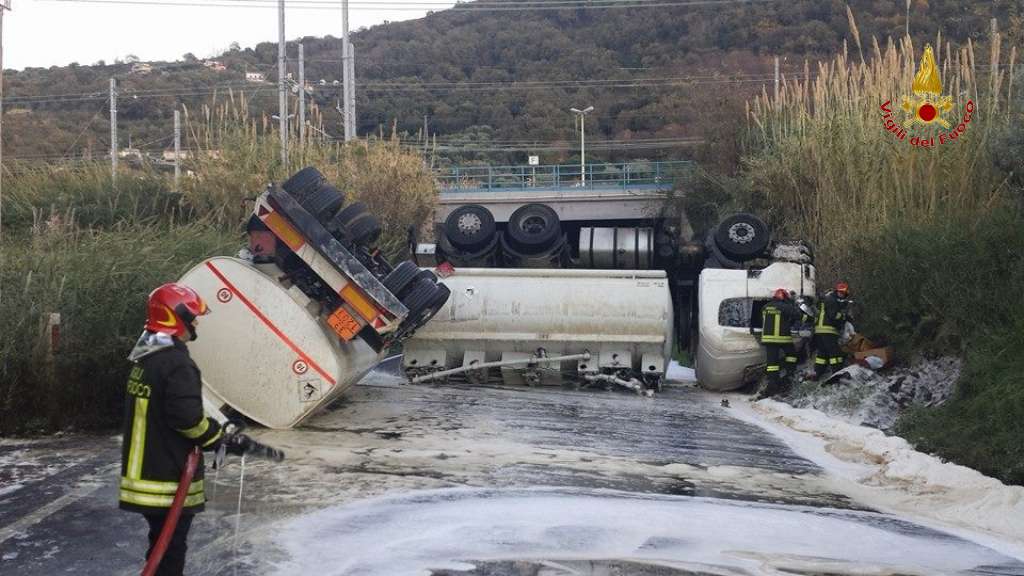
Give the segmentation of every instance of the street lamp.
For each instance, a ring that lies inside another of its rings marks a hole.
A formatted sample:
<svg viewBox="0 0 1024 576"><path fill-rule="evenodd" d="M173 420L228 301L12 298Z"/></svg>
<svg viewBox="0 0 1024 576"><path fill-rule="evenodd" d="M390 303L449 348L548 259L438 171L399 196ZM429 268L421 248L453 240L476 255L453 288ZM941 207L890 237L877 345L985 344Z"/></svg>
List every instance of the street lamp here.
<svg viewBox="0 0 1024 576"><path fill-rule="evenodd" d="M581 137L581 186L585 186L585 116L594 110L594 106L589 106L582 110L574 108L570 108L571 112L579 116Z"/></svg>

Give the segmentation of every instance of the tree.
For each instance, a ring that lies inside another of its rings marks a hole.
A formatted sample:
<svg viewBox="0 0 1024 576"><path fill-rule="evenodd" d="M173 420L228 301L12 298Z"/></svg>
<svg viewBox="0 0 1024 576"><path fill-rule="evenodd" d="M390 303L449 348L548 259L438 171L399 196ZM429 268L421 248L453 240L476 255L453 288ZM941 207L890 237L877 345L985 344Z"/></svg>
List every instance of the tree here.
<svg viewBox="0 0 1024 576"><path fill-rule="evenodd" d="M240 44L237 41L233 41L229 46L229 50L232 52L237 52L241 50Z"/></svg>
<svg viewBox="0 0 1024 576"><path fill-rule="evenodd" d="M130 64L138 63L140 61L139 57L133 54L129 54L124 57L124 62Z"/></svg>
<svg viewBox="0 0 1024 576"><path fill-rule="evenodd" d="M182 57L185 62L191 63L195 63L198 62L198 58L192 53L190 52L185 54Z"/></svg>

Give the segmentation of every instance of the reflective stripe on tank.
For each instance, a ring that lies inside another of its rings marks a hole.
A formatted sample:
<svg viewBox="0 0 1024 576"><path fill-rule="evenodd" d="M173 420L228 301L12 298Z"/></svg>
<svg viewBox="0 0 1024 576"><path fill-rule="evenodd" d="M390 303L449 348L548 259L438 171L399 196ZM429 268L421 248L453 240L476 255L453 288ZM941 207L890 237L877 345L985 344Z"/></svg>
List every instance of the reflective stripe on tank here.
<svg viewBox="0 0 1024 576"><path fill-rule="evenodd" d="M128 462L126 473L126 477L132 479L140 479L142 470L146 439L147 418L148 406L148 398L136 397L135 402L129 449Z"/></svg>

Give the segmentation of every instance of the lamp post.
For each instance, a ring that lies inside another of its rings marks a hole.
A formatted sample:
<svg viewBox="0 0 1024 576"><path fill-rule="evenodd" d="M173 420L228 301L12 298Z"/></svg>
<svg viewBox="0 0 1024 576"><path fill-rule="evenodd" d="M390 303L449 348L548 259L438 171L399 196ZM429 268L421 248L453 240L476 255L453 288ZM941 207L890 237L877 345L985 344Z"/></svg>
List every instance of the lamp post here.
<svg viewBox="0 0 1024 576"><path fill-rule="evenodd" d="M570 111L579 117L581 138L581 186L585 186L585 116L594 110L594 106L589 106L582 110L574 108L570 108Z"/></svg>

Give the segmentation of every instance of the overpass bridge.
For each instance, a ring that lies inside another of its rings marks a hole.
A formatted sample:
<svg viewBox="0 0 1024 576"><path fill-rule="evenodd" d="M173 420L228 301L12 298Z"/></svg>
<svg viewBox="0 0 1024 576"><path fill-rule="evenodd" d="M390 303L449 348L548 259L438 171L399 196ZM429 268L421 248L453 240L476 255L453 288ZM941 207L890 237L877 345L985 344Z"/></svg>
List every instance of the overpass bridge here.
<svg viewBox="0 0 1024 576"><path fill-rule="evenodd" d="M695 163L688 161L652 161L648 162L603 163L587 164L584 172L579 165L455 166L440 172L437 177L440 189L440 201L435 216L435 222L443 222L453 209L466 204L478 204L490 209L497 222L507 222L512 212L524 203L544 203L555 209L563 221L605 219L639 219L652 217L676 183L694 173Z"/></svg>

